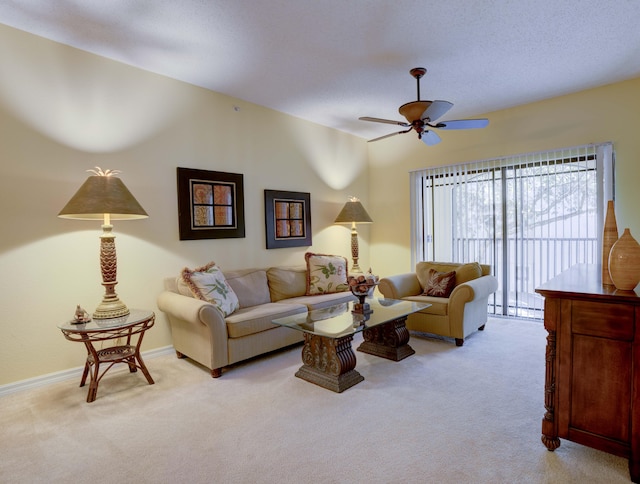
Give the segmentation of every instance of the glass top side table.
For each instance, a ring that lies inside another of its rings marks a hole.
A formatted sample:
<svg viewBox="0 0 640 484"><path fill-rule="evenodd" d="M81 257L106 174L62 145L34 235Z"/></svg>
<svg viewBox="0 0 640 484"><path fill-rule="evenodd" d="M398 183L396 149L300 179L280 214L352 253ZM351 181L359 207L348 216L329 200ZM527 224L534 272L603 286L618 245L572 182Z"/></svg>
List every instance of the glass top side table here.
<svg viewBox="0 0 640 484"><path fill-rule="evenodd" d="M149 384L155 384L140 355L140 348L145 331L154 325L155 315L153 311L132 309L129 315L119 318L94 320L84 323L66 322L57 326L68 340L84 343L88 353L81 381L80 387L84 386L88 375L90 379L87 402L92 402L96 399L98 383L109 369L117 363L126 363L132 373L140 369L146 378ZM94 345L98 342L117 340L123 338L125 343L98 349ZM106 368L100 373L100 364L107 364Z"/></svg>

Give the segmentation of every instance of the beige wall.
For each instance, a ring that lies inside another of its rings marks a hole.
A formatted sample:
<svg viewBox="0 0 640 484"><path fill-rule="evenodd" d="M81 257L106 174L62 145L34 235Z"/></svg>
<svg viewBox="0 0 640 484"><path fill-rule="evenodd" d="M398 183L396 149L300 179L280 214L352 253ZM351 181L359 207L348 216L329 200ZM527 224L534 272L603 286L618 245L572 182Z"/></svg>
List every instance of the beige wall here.
<svg viewBox="0 0 640 484"><path fill-rule="evenodd" d="M303 264L306 250L350 256L350 228L331 224L350 194L361 197L366 207L368 191L367 148L364 140L241 101L101 58L0 25L0 57L4 66L0 82L0 184L2 235L0 242L0 385L80 366L86 354L82 345L67 341L55 325L70 318L77 303L92 311L103 295L98 262L100 223L59 219L56 215L87 177L87 168L120 169L122 179L151 217L142 221L114 221L118 259L118 294L129 307L154 309L158 315L156 326L146 335L143 350L171 345L169 329L155 302L165 276L177 275L181 268L216 261L223 269ZM246 238L236 239L178 241L176 170L178 166L244 174ZM310 192L313 247L265 250L263 189ZM368 265L369 227L361 228L361 264Z"/></svg>
<svg viewBox="0 0 640 484"><path fill-rule="evenodd" d="M640 191L637 186L640 181L640 79L615 84L487 114L491 124L486 129L469 131L439 131L443 142L428 148L412 133L369 144L370 182L370 211L375 222L371 228L371 263L378 273L385 275L412 270L410 251L409 171L417 169L499 157L514 154L541 151L592 143L612 141L616 152L615 189L617 223L621 233L625 226L640 240Z"/></svg>
<svg viewBox="0 0 640 484"><path fill-rule="evenodd" d="M224 269L302 263L305 250L349 255L349 229L331 223L350 194L361 197L375 224L359 227L361 264L382 275L411 270L410 259L408 172L413 169L612 140L617 153L616 196L618 226L640 236L640 191L635 188L640 178L640 79L488 114L491 126L483 131L441 132L442 144L428 148L410 134L372 143L248 103L94 56L0 25L0 58L4 64L0 82L0 211L3 229L0 241L0 304L2 309L0 348L0 385L80 366L86 355L81 345L66 341L55 325L69 318L78 303L92 310L102 297L98 260L100 224L58 219L57 213L87 177L86 170L95 166L123 170L121 177L150 215L148 220L114 222L118 253L118 293L130 307L149 308L158 312L157 324L146 336L143 351L172 344L167 323L154 304L164 276L176 274L184 265L192 267L215 259ZM246 237L241 239L178 241L175 168L179 166L244 174ZM311 192L314 246L307 248L265 250L263 189Z"/></svg>

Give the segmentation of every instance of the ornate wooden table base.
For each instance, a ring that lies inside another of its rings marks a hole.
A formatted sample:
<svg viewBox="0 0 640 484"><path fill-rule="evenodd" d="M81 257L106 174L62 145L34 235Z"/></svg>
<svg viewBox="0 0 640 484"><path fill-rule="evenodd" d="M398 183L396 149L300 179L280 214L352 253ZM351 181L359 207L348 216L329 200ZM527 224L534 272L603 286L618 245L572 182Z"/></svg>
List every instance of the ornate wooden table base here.
<svg viewBox="0 0 640 484"><path fill-rule="evenodd" d="M409 331L406 328L405 323L407 318L405 317L393 321L370 328L366 328L363 332L364 341L356 350L366 353L385 358L395 361L399 361L416 353L408 344L410 337Z"/></svg>
<svg viewBox="0 0 640 484"><path fill-rule="evenodd" d="M352 334L339 338L332 338L306 333L304 337L305 341L302 353L303 366L296 372L296 376L327 389L340 393L365 379L355 370L356 358L351 343L353 339Z"/></svg>
<svg viewBox="0 0 640 484"><path fill-rule="evenodd" d="M356 356L352 348L353 334L336 338L304 333L305 342L302 352L303 365L295 375L300 378L335 392L340 393L364 380L360 373L355 370L356 364ZM365 328L363 332L364 342L358 347L359 351L395 361L399 361L416 353L408 344L410 335L405 326L406 317L391 321L371 328Z"/></svg>
<svg viewBox="0 0 640 484"><path fill-rule="evenodd" d="M356 355L352 346L353 336L362 331L364 342L358 347L358 351L396 361L400 361L416 352L408 345L410 335L405 324L408 315L430 306L431 304L381 298L377 299L368 299L369 311L363 312L356 311L360 304L354 302L344 303L302 314L297 314L272 320L274 324L304 332L304 346L302 352L303 366L296 372L296 376L327 389L340 393L364 380L363 376L355 370L356 364Z"/></svg>

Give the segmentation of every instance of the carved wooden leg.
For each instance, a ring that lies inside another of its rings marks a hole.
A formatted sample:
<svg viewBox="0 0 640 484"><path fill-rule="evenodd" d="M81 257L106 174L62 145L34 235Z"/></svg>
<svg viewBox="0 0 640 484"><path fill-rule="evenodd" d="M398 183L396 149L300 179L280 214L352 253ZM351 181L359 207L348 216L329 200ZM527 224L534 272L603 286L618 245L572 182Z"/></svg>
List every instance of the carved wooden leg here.
<svg viewBox="0 0 640 484"><path fill-rule="evenodd" d="M546 353L545 393L545 407L546 411L542 423L542 434L541 439L543 443L549 451L553 451L560 446L560 441L558 434L557 422L555 418L555 402L556 364L556 331L548 330Z"/></svg>
<svg viewBox="0 0 640 484"><path fill-rule="evenodd" d="M464 339L462 338L455 338L455 340L456 346L460 347L463 346L464 342Z"/></svg>
<svg viewBox="0 0 640 484"><path fill-rule="evenodd" d="M211 369L211 374L212 378L217 378L221 377L222 373L222 369L221 368Z"/></svg>
<svg viewBox="0 0 640 484"><path fill-rule="evenodd" d="M353 338L352 334L339 338L332 338L305 333L304 337L305 341L302 351L303 366L294 374L300 378L325 388L339 393L364 380L362 376L355 370L356 358L351 345Z"/></svg>

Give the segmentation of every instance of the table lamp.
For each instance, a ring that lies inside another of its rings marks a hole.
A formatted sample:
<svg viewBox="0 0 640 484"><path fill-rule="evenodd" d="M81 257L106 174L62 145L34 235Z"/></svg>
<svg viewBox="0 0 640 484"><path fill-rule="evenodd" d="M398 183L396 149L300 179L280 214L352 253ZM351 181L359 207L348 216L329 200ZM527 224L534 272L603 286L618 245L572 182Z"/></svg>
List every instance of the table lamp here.
<svg viewBox="0 0 640 484"><path fill-rule="evenodd" d="M362 272L358 264L359 253L358 240L358 236L356 228L356 223L371 223L373 222L358 198L356 197L350 197L348 202L344 206L334 222L336 224L351 224L351 249L353 261L352 272Z"/></svg>
<svg viewBox="0 0 640 484"><path fill-rule="evenodd" d="M115 236L111 233L112 229L111 220L126 220L146 218L149 216L129 191L120 178L116 177L120 172L116 170L109 170L103 171L98 167L94 170L87 171L95 174L88 178L57 216L62 218L88 220L103 220L100 248L100 265L105 293L102 301L93 314L94 319L109 319L129 315L129 310L115 292L117 269L117 262L115 244Z"/></svg>

